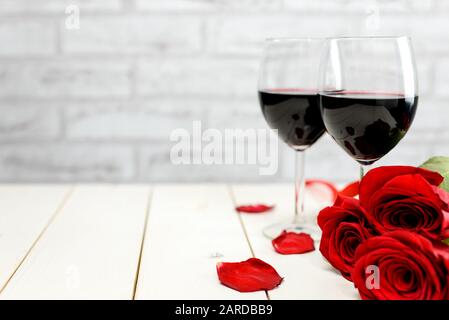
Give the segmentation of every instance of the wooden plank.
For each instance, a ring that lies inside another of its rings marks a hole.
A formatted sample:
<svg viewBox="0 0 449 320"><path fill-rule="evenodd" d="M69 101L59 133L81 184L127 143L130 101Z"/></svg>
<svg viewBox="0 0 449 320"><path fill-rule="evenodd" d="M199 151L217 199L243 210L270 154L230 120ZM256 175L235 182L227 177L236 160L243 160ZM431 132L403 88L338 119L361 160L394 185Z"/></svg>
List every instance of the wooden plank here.
<svg viewBox="0 0 449 320"><path fill-rule="evenodd" d="M218 260L229 261L238 261L245 260L251 257L251 253L236 213L227 187L222 185L162 185L154 188L145 241L136 298L141 299L266 299L265 292L247 293L241 293L220 285L216 272L216 264ZM219 258L213 256L223 255Z"/></svg>
<svg viewBox="0 0 449 320"><path fill-rule="evenodd" d="M293 186L289 185L238 185L232 187L235 200L238 204L245 203L272 203L276 205L275 211L259 215L242 214L241 217L255 256L273 265L284 278L284 282L276 289L269 291L270 299L356 299L358 295L352 284L334 271L321 255L318 249L320 244L316 244L317 251L300 255L281 255L275 252L270 241L261 233L264 227L283 219L292 217L293 211ZM319 205L306 193L306 212L310 218L319 211Z"/></svg>
<svg viewBox="0 0 449 320"><path fill-rule="evenodd" d="M70 191L68 186L30 185L0 185L0 293L21 263L33 245L50 221Z"/></svg>
<svg viewBox="0 0 449 320"><path fill-rule="evenodd" d="M132 299L135 281L150 191L147 186L125 186L91 185L76 187L71 197L24 262L3 292L2 299Z"/></svg>

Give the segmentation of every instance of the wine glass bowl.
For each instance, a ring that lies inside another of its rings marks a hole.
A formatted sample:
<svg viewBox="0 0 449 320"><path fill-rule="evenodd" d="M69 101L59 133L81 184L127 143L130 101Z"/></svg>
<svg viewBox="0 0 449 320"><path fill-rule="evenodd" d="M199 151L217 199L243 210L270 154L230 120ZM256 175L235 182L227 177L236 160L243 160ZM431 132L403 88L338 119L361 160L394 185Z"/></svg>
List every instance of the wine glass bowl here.
<svg viewBox="0 0 449 320"><path fill-rule="evenodd" d="M418 96L417 79L411 43L409 37L350 37L328 39L320 67L320 81L319 98L322 117L327 131L331 136L349 155L363 166L372 164L393 149L405 135L413 122L418 103Z"/></svg>
<svg viewBox="0 0 449 320"><path fill-rule="evenodd" d="M312 91L297 89L273 89L269 90L259 91L259 99L263 115L266 121L270 127L277 130L280 138L288 145L295 150L299 151L303 151L312 145L322 136L325 131L323 122L321 117L316 90Z"/></svg>
<svg viewBox="0 0 449 320"><path fill-rule="evenodd" d="M392 150L406 134L415 116L418 100L418 96L411 96L407 97L402 94L386 93L371 93L338 92L332 93L320 94L320 103L322 107L322 113L325 120L327 131L340 146L352 157L362 165L370 165Z"/></svg>

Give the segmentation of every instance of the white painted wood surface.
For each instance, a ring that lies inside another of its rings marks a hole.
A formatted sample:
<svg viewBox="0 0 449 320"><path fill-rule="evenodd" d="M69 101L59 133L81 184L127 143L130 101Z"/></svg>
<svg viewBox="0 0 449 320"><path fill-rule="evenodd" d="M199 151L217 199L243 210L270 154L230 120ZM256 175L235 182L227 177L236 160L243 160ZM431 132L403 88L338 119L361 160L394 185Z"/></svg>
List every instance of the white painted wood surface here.
<svg viewBox="0 0 449 320"><path fill-rule="evenodd" d="M261 233L264 226L291 216L293 191L290 185L239 185L230 187L217 184L175 185L152 186L132 185L82 185L71 188L67 186L0 186L0 289L0 299L192 299L267 299L266 292L240 293L219 284L215 266L218 261L239 261L249 259L253 254L274 266L285 279L280 287L268 292L270 299L353 299L358 297L352 285L332 270L320 255L318 250L313 253L286 256L275 253L270 242ZM237 214L234 209L237 203L276 203L276 211L259 215Z"/></svg>
<svg viewBox="0 0 449 320"><path fill-rule="evenodd" d="M295 255L283 255L276 253L272 246L271 241L262 234L262 230L266 226L279 221L287 220L293 218L294 198L293 185L251 185L243 186L233 186L232 190L237 204L265 202L276 204L275 210L259 215L241 214L255 256L271 264L285 278L282 284L276 289L269 291L270 299L357 299L357 293L351 283L335 272L319 253L319 244L316 243L316 250L310 253ZM310 194L306 194L306 210L307 220L315 220L320 207Z"/></svg>
<svg viewBox="0 0 449 320"><path fill-rule="evenodd" d="M49 223L51 219L63 202L69 191L69 187L63 186L40 186L12 185L10 186L0 186L0 293L4 287L25 257L41 233Z"/></svg>
<svg viewBox="0 0 449 320"><path fill-rule="evenodd" d="M3 292L1 297L7 299L28 298L47 299L132 299L134 284L142 239L144 222L150 194L149 188L141 186L99 186L81 186L76 188L70 198L36 245Z"/></svg>
<svg viewBox="0 0 449 320"><path fill-rule="evenodd" d="M252 256L227 188L222 185L181 185L170 186L155 187L148 221L148 225L139 278L137 294L137 299L266 299L265 292L245 293L240 293L219 284L216 272L216 264L219 260L234 261L246 260ZM223 255L215 259L214 255Z"/></svg>

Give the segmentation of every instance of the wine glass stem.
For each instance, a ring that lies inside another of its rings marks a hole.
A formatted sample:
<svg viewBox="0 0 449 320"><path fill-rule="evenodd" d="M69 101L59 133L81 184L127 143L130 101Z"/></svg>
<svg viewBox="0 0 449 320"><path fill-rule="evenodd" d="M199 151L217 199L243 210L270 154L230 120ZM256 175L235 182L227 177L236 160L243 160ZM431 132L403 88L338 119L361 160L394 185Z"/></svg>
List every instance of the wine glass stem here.
<svg viewBox="0 0 449 320"><path fill-rule="evenodd" d="M360 165L360 180L362 180L362 179L371 168L373 166L369 165Z"/></svg>
<svg viewBox="0 0 449 320"><path fill-rule="evenodd" d="M303 215L304 211L304 207L305 179L305 151L296 151L296 155L295 160L296 164L295 175L295 211L293 223L296 226L301 224L304 219Z"/></svg>

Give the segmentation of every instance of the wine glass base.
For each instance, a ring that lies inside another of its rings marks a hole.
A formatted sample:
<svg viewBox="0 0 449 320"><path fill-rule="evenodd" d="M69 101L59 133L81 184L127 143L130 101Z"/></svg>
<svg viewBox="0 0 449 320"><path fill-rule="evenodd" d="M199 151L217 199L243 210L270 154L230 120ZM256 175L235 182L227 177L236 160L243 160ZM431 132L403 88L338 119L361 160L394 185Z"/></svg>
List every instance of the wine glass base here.
<svg viewBox="0 0 449 320"><path fill-rule="evenodd" d="M263 231L264 236L272 240L281 234L284 230L288 232L294 232L298 233L303 232L309 234L315 241L319 241L321 237L321 232L317 226L310 226L306 224L300 224L300 225L285 221L270 225L264 228Z"/></svg>

